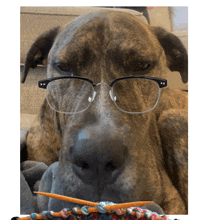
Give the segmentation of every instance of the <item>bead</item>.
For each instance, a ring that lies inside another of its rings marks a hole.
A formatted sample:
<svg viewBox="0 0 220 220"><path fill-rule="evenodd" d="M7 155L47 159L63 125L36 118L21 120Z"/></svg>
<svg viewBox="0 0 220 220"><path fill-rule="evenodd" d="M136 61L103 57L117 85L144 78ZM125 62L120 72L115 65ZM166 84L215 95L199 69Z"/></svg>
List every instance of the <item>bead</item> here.
<svg viewBox="0 0 220 220"><path fill-rule="evenodd" d="M73 207L71 211L73 215L77 215L78 214L77 210L78 212L78 208L76 207L74 207L74 209Z"/></svg>
<svg viewBox="0 0 220 220"><path fill-rule="evenodd" d="M31 213L30 220L36 220L37 213L36 215L36 213L33 213L32 215Z"/></svg>
<svg viewBox="0 0 220 220"><path fill-rule="evenodd" d="M151 213L153 213L149 210L148 210L144 212L144 214L146 218L146 219L150 219Z"/></svg>
<svg viewBox="0 0 220 220"><path fill-rule="evenodd" d="M140 208L136 208L135 210L140 212L144 211Z"/></svg>
<svg viewBox="0 0 220 220"><path fill-rule="evenodd" d="M122 215L122 211L120 209L116 209L118 210L115 210L116 214L118 215Z"/></svg>
<svg viewBox="0 0 220 220"><path fill-rule="evenodd" d="M141 213L137 212L136 213L135 215L138 220L141 216Z"/></svg>
<svg viewBox="0 0 220 220"><path fill-rule="evenodd" d="M68 211L65 207L63 210L62 209L60 213L62 217L67 218L68 216Z"/></svg>
<svg viewBox="0 0 220 220"><path fill-rule="evenodd" d="M48 219L53 219L53 215L55 213L52 211L47 211L49 212L45 212L46 217L50 218Z"/></svg>
<svg viewBox="0 0 220 220"><path fill-rule="evenodd" d="M141 218L141 213L144 211L140 208L135 208L134 212L135 210L135 215L137 219Z"/></svg>
<svg viewBox="0 0 220 220"><path fill-rule="evenodd" d="M45 215L46 211L44 211L40 214L42 219L43 220L47 220L47 216Z"/></svg>
<svg viewBox="0 0 220 220"><path fill-rule="evenodd" d="M165 215L161 217L163 218L161 219L165 220L168 220L167 216Z"/></svg>
<svg viewBox="0 0 220 220"><path fill-rule="evenodd" d="M131 208L127 208L126 211L126 216L130 216L132 212L132 209Z"/></svg>
<svg viewBox="0 0 220 220"><path fill-rule="evenodd" d="M83 206L81 209L82 214L84 215L88 215L89 214L88 210L89 206Z"/></svg>
<svg viewBox="0 0 220 220"><path fill-rule="evenodd" d="M101 213L105 213L108 211L105 209L106 203L105 202L101 202L99 203L94 207Z"/></svg>
<svg viewBox="0 0 220 220"><path fill-rule="evenodd" d="M152 213L151 215L151 219L153 220L157 220L158 215L156 213Z"/></svg>

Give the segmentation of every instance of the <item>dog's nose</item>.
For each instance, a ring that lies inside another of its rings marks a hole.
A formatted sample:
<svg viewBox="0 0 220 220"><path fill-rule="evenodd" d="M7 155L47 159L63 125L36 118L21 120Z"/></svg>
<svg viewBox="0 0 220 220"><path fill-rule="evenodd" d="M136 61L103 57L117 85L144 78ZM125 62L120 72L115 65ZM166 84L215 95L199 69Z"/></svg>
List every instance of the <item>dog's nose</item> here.
<svg viewBox="0 0 220 220"><path fill-rule="evenodd" d="M128 151L127 147L115 139L113 140L107 137L101 138L95 135L93 139L87 138L84 133L79 134L76 142L72 148L72 152L71 153L73 161L73 168L77 176L85 183L94 185L99 184L103 185L113 183L122 172L128 155Z"/></svg>

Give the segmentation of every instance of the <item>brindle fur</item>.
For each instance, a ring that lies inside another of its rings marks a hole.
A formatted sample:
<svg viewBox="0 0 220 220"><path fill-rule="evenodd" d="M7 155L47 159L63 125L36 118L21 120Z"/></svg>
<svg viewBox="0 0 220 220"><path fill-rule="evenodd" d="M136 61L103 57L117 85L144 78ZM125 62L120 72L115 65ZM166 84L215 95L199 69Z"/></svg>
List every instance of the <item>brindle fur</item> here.
<svg viewBox="0 0 220 220"><path fill-rule="evenodd" d="M188 192L188 169L187 148L188 132L187 128L188 120L188 98L187 93L179 90L172 90L167 87L162 89L159 103L154 110L148 113L135 115L124 113L118 110L108 95L109 87L103 84L96 88L97 94L95 99L87 111L80 114L66 115L54 112L48 105L47 100L43 103L40 113L30 129L27 138L27 151L29 160L41 161L51 166L45 174L41 182L40 191L51 192L93 201L104 200L116 202L125 202L141 200L152 200L159 204L167 214L187 214ZM145 73L133 71L140 62L151 63L150 67L145 74L151 76L165 78L168 71L173 70L179 71L184 82L188 80L187 72L188 64L186 50L178 38L162 29L149 26L130 14L122 12L102 11L81 16L63 28L58 27L40 36L29 50L24 73L21 81L24 82L30 67L34 67L44 59L48 59L47 77L52 77L60 75L53 67L54 60L67 63L70 69L74 71L75 75L88 78L97 83L102 82L109 83L116 78L128 75L140 75ZM98 168L106 156L105 147L109 144L116 153L111 165L120 168L117 178L113 180L107 176L107 172L94 173L91 171L84 175L74 164L78 159L76 155L81 153L79 135L84 132L88 133L88 138L92 141L83 149L89 154L84 156L93 166ZM38 196L38 202L39 210L48 210L59 211L64 207L73 206L71 204ZM42 47L48 44L53 47L47 49L45 53ZM138 88L134 92L138 95Z"/></svg>

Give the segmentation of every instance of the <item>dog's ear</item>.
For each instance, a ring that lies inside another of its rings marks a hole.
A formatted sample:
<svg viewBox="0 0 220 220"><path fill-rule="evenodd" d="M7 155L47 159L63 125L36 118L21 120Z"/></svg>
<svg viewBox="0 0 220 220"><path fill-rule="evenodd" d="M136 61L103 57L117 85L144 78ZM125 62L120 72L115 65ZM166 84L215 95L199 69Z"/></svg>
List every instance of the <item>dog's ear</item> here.
<svg viewBox="0 0 220 220"><path fill-rule="evenodd" d="M26 79L28 72L30 68L35 68L38 64L42 64L45 59L47 59L48 54L52 46L55 39L58 34L60 29L59 27L56 27L40 35L32 45L28 51L25 62L24 70L22 74L21 81L21 83L24 83Z"/></svg>
<svg viewBox="0 0 220 220"><path fill-rule="evenodd" d="M186 83L188 82L188 57L187 52L183 44L179 38L173 34L166 31L163 28L159 27L153 27L153 31L163 48L165 52L167 59L167 64L170 70L172 71L176 71L180 72L181 76L183 82Z"/></svg>

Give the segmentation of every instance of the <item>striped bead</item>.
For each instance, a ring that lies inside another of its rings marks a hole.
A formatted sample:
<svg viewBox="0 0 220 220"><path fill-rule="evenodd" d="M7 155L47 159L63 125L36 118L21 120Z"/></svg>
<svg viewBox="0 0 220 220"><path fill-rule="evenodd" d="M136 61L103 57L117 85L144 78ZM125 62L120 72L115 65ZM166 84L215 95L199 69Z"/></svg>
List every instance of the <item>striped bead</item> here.
<svg viewBox="0 0 220 220"><path fill-rule="evenodd" d="M89 214L88 210L89 206L83 206L81 209L82 214L84 215L88 215Z"/></svg>
<svg viewBox="0 0 220 220"><path fill-rule="evenodd" d="M67 218L68 216L68 211L65 207L63 210L62 209L60 213L62 217Z"/></svg>
<svg viewBox="0 0 220 220"><path fill-rule="evenodd" d="M107 202L102 202L98 203L95 207L100 213L105 213L108 211L105 209L106 203Z"/></svg>

